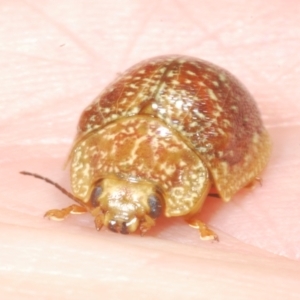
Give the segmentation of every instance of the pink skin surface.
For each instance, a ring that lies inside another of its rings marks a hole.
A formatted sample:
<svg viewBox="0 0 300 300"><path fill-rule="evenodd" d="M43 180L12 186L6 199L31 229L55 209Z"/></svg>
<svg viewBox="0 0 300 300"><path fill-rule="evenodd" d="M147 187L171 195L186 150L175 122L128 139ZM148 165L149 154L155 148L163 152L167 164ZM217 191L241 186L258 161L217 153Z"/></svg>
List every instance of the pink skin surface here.
<svg viewBox="0 0 300 300"><path fill-rule="evenodd" d="M134 297L138 299L300 299L300 186L299 182L300 142L299 116L300 112L300 18L300 4L299 0L253 1L182 1L85 1L81 0L1 1L0 28L1 53L0 94L0 167L1 184L0 219L0 299L116 299ZM65 207L74 203L48 184L33 178L21 176L17 173L23 170L36 172L48 177L69 189L69 173L62 168L72 143L80 113L117 74L142 59L169 53L185 54L208 60L224 67L241 79L255 97L273 141L273 152L268 166L262 176L263 182L254 189L239 192L229 204L213 197L207 200L199 216L219 234L220 242L203 242L199 240L197 231L189 227L180 219L163 219L145 237L117 235L105 229L97 233L90 215L72 216L63 222L53 222L43 218L43 214L49 209Z"/></svg>

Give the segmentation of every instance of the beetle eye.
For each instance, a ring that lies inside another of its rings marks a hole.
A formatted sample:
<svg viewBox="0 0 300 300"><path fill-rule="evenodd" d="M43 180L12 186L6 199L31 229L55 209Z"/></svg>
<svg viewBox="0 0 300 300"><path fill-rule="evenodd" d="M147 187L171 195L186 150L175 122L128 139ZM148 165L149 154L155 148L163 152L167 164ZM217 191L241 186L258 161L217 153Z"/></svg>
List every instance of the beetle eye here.
<svg viewBox="0 0 300 300"><path fill-rule="evenodd" d="M90 196L90 203L91 203L93 207L95 207L99 206L99 204L98 199L101 194L103 190L101 186L95 186Z"/></svg>
<svg viewBox="0 0 300 300"><path fill-rule="evenodd" d="M150 211L149 215L153 218L155 219L160 216L162 209L162 205L160 199L155 195L150 195L148 198L148 203L150 207Z"/></svg>

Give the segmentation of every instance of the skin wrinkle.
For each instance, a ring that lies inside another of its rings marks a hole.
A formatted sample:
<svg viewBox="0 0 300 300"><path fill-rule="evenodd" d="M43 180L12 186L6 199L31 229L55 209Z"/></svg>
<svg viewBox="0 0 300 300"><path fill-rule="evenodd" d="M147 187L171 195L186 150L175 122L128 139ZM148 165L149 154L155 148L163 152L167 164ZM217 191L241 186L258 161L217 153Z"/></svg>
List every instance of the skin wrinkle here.
<svg viewBox="0 0 300 300"><path fill-rule="evenodd" d="M0 292L3 299L96 299L100 297L108 299L129 298L143 295L144 299L300 299L299 272L300 268L299 179L299 142L295 137L299 133L300 98L299 74L296 63L300 60L300 40L295 38L300 25L298 16L299 2L292 0L288 5L283 1L210 1L209 3L193 0L185 7L182 0L179 7L175 1L136 2L124 0L120 8L120 1L69 1L53 2L46 0L38 4L28 1L6 1L2 6L0 37L2 41L0 63L4 71L0 76L2 80L0 103L3 112L0 116L1 154L0 274L1 282ZM189 55L208 60L227 69L240 79L255 98L272 137L273 151L271 160L262 176L263 185L237 193L233 201L225 204L215 198L209 198L199 216L219 235L220 243L199 242L197 232L180 220L163 218L150 234L143 237L117 235L106 230L96 231L90 216L71 216L63 222L49 221L43 218L44 212L54 207L61 208L71 204L69 199L44 182L18 175L20 170L33 171L51 178L70 191L69 175L62 168L71 145L80 113L115 75L143 59L159 55L174 53ZM45 12L46 16L37 13L28 6L36 7ZM79 64L81 68L72 68L72 64ZM45 144L39 140L50 141Z"/></svg>
<svg viewBox="0 0 300 300"><path fill-rule="evenodd" d="M31 9L31 10L36 12L40 15L43 20L45 20L49 21L50 25L58 29L59 32L64 34L67 38L72 40L79 49L83 50L82 52L86 54L86 57L93 61L93 60L98 58L97 53L98 52L94 51L93 47L89 47L86 42L82 39L80 39L76 33L68 29L69 28L65 26L64 27L63 22L59 22L57 21L42 9L41 9L30 1L30 5L28 1L24 1Z"/></svg>

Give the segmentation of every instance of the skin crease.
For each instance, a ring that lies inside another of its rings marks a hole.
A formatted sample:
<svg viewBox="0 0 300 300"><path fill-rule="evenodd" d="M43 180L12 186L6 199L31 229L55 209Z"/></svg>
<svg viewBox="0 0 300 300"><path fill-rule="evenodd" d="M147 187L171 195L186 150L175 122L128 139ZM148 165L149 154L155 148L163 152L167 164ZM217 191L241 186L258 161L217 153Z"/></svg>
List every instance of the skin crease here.
<svg viewBox="0 0 300 300"><path fill-rule="evenodd" d="M300 299L300 264L299 137L300 90L299 81L300 41L297 32L300 25L299 13L300 1L258 1L188 1L135 1L69 1L29 1L2 1L0 19L1 56L0 139L1 190L0 237L0 294L3 299L112 299L135 297L147 299ZM142 59L169 53L186 54L211 61L231 71L245 84L255 97L273 141L273 153L269 164L262 177L262 186L238 193L228 205L217 198L208 198L199 216L219 235L220 243L201 242L196 231L179 219L163 219L145 237L116 235L105 229L97 233L89 215L72 216L63 222L54 222L41 218L48 209L67 207L73 202L49 185L33 178L21 176L18 172L24 170L36 172L48 177L69 189L69 173L62 169L72 142L79 114L116 75Z"/></svg>

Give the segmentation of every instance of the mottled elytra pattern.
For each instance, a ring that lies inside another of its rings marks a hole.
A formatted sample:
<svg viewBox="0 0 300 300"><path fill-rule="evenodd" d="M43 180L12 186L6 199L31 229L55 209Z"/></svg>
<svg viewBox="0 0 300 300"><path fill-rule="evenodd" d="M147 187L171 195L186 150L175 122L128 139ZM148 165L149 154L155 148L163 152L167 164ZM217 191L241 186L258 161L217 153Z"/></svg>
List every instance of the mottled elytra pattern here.
<svg viewBox="0 0 300 300"><path fill-rule="evenodd" d="M270 152L270 142L269 137L263 125L256 105L250 94L236 78L225 70L205 61L185 56L163 56L141 62L128 70L118 78L83 112L78 127L77 144L85 142L85 135L92 131L97 133L97 129L102 128L108 123L121 118L137 115L148 115L160 119L178 133L182 140L193 149L207 167L223 200L228 201L239 190L254 180L261 172L265 166Z"/></svg>
<svg viewBox="0 0 300 300"><path fill-rule="evenodd" d="M135 180L143 179L156 184L163 193L166 207L165 216L176 216L188 214L207 194L209 186L209 176L206 168L198 157L182 140L180 136L159 119L143 116L136 116L122 119L90 134L74 149L74 155L71 166L71 180L74 193L86 202L89 200L88 195L90 187L94 182L111 174L116 174L124 179Z"/></svg>

